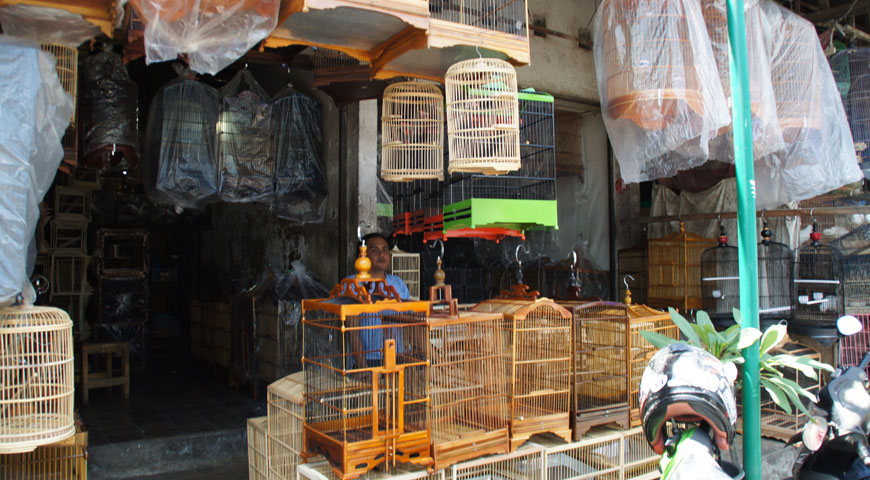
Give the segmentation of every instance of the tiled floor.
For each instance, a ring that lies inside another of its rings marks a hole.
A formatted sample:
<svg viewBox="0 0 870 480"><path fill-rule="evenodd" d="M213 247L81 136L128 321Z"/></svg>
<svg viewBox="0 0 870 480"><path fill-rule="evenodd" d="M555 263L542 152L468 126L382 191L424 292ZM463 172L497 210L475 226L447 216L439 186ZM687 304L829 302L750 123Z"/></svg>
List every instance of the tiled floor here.
<svg viewBox="0 0 870 480"><path fill-rule="evenodd" d="M184 360L152 362L147 371L131 373L131 389L129 401L125 401L119 388L91 390L88 406L81 405L80 396L76 399L79 412L89 433L89 441L91 445L245 427L247 418L266 415L266 404L263 398L255 401L248 389L232 390L227 387L226 376L216 375L213 369L195 366Z"/></svg>
<svg viewBox="0 0 870 480"><path fill-rule="evenodd" d="M247 463L237 463L218 467L214 467L182 472L176 472L143 477L135 477L128 480L242 480L248 478L249 472Z"/></svg>

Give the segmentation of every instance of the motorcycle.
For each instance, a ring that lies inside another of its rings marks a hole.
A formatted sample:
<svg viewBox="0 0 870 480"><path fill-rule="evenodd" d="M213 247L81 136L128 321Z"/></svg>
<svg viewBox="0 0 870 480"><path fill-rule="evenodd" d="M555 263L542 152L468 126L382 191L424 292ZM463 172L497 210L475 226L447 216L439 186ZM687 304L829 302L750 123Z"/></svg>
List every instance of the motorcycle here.
<svg viewBox="0 0 870 480"><path fill-rule="evenodd" d="M828 480L847 479L851 480L870 479L870 448L867 437L870 432L870 394L868 390L868 379L865 369L870 363L870 352L867 352L858 366L840 367L832 375L830 382L819 391L818 402L809 404L810 418L801 432L790 439L789 445L802 441L801 449L793 465L792 471L794 480ZM838 323L838 330L845 335L856 333L862 329L858 319L843 317Z"/></svg>

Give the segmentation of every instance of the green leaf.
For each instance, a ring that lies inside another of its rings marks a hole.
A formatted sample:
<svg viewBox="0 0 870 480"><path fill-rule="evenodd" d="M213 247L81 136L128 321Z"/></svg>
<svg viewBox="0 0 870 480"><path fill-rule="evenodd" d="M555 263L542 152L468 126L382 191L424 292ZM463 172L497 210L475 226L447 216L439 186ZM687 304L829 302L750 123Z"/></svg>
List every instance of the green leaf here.
<svg viewBox="0 0 870 480"><path fill-rule="evenodd" d="M734 321L738 326L742 326L742 315L739 310L740 309L734 308L732 311Z"/></svg>
<svg viewBox="0 0 870 480"><path fill-rule="evenodd" d="M697 347L705 348L693 326L681 315L676 310L669 306L669 311L672 321L676 324L683 335L688 339L688 343Z"/></svg>
<svg viewBox="0 0 870 480"><path fill-rule="evenodd" d="M800 356L802 357L794 357L798 363L809 366L813 368L818 370L822 370L830 372L834 371L833 367L830 365L816 360L808 357Z"/></svg>
<svg viewBox="0 0 870 480"><path fill-rule="evenodd" d="M785 339L786 335L786 325L777 324L769 327L763 334L760 346L760 353L766 353L776 346L780 344L781 341Z"/></svg>
<svg viewBox="0 0 870 480"><path fill-rule="evenodd" d="M778 406L789 414L793 413L788 401L784 393L775 385L770 381L763 377L760 377L760 382L776 404Z"/></svg>
<svg viewBox="0 0 870 480"><path fill-rule="evenodd" d="M758 329L750 327L741 328L739 340L737 346L737 350L742 350L750 346L762 336L762 333Z"/></svg>
<svg viewBox="0 0 870 480"><path fill-rule="evenodd" d="M792 382L791 384L783 378L778 376L774 376L772 377L767 377L770 382L778 386L784 392L791 404L797 407L800 412L807 413L807 410L798 396L795 387L798 387L798 391L800 387Z"/></svg>
<svg viewBox="0 0 870 480"><path fill-rule="evenodd" d="M797 394L802 396L813 402L817 402L818 398L811 392L797 383L791 380L786 378L782 378L781 381L783 383L790 386Z"/></svg>
<svg viewBox="0 0 870 480"><path fill-rule="evenodd" d="M675 343L683 343L679 341L667 336L654 332L642 330L640 333L651 345L658 349L666 347L668 345Z"/></svg>

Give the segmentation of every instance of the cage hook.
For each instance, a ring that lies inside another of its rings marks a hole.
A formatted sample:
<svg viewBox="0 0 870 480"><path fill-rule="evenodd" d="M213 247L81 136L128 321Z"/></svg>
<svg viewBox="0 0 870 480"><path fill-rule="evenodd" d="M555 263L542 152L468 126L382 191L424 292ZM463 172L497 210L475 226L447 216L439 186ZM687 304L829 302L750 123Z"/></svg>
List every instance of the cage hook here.
<svg viewBox="0 0 870 480"><path fill-rule="evenodd" d="M432 242L429 246L430 249L435 248L436 245L440 244L440 254L437 258L442 259L444 256L444 244L443 240L439 238L432 241Z"/></svg>
<svg viewBox="0 0 870 480"><path fill-rule="evenodd" d="M627 290L629 289L629 287L627 279L629 279L629 278L633 281L635 281L635 278L630 274L626 274L623 278L623 282Z"/></svg>
<svg viewBox="0 0 870 480"><path fill-rule="evenodd" d="M529 249L523 244L519 244L515 250L515 259L517 263L521 265L521 263L519 259L519 252L521 248L528 256L529 252Z"/></svg>
<svg viewBox="0 0 870 480"><path fill-rule="evenodd" d="M576 251L572 249L569 254L568 257L572 258L572 271L576 266L577 260L577 256Z"/></svg>
<svg viewBox="0 0 870 480"><path fill-rule="evenodd" d="M813 214L815 207L811 208L809 215L810 215L811 221L813 223L817 222L816 221Z"/></svg>
<svg viewBox="0 0 870 480"><path fill-rule="evenodd" d="M479 59L481 59L483 58L479 48L482 44L483 40L481 36L478 40L478 42L475 47L476 52L478 55Z"/></svg>
<svg viewBox="0 0 870 480"><path fill-rule="evenodd" d="M364 220L363 220L358 224L357 231L358 240L364 247L365 245L365 241L363 240L362 229L363 227L367 228L371 228L370 224Z"/></svg>

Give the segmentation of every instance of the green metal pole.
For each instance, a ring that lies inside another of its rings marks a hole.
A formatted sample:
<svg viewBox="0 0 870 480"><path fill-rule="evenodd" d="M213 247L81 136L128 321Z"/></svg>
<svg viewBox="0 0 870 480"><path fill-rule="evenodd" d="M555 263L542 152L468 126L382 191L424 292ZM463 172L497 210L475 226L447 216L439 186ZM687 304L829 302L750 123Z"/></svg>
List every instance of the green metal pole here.
<svg viewBox="0 0 870 480"><path fill-rule="evenodd" d="M730 47L730 68L732 104L733 131L738 204L738 244L740 288L740 308L742 315L742 327L759 327L758 304L755 189L747 53L744 8L744 0L727 0L727 12ZM743 407L743 462L747 480L761 480L761 448L759 380L759 347L757 341L753 346L743 350L744 362L742 379Z"/></svg>

